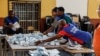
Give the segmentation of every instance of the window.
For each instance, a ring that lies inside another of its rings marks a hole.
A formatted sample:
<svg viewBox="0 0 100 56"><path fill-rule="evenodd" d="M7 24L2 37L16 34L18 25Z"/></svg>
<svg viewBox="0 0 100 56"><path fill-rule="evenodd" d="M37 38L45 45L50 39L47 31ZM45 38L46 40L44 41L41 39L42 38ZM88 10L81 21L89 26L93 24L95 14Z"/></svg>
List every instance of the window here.
<svg viewBox="0 0 100 56"><path fill-rule="evenodd" d="M38 20L40 19L40 2L28 1L9 1L8 5L9 3L9 10L13 10L15 14L15 15L19 17L20 24L24 30L24 32L28 32L27 31L28 26L32 26L36 29L34 30L39 30L39 26L38 22L39 24Z"/></svg>

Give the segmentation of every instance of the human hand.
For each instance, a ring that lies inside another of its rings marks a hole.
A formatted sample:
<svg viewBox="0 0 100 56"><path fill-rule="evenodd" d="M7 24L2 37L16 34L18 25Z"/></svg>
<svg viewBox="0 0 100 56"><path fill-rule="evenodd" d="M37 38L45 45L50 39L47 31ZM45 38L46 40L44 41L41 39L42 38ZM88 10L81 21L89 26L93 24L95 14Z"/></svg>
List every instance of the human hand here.
<svg viewBox="0 0 100 56"><path fill-rule="evenodd" d="M40 40L36 42L35 43L36 46L42 43Z"/></svg>
<svg viewBox="0 0 100 56"><path fill-rule="evenodd" d="M44 35L48 34L46 33L48 32L43 32Z"/></svg>

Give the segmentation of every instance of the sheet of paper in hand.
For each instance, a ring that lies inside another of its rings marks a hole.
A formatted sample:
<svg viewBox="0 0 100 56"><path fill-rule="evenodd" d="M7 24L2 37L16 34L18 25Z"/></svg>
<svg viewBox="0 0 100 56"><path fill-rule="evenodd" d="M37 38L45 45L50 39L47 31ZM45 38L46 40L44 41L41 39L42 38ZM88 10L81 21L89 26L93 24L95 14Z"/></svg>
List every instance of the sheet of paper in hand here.
<svg viewBox="0 0 100 56"><path fill-rule="evenodd" d="M18 22L15 22L13 25L12 30L16 31L17 28L20 28L20 26Z"/></svg>

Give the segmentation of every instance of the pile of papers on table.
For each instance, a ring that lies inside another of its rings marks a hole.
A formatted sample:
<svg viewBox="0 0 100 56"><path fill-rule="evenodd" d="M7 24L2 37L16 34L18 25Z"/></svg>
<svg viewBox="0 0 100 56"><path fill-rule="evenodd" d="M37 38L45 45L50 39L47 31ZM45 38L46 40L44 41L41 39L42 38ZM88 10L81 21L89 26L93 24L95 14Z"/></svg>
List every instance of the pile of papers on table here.
<svg viewBox="0 0 100 56"><path fill-rule="evenodd" d="M29 51L29 54L32 56L60 56L59 53L60 52L56 49L52 49L48 50L43 47L38 47L37 50L31 51Z"/></svg>
<svg viewBox="0 0 100 56"><path fill-rule="evenodd" d="M37 33L23 34L16 34L10 37L8 40L9 43L23 46L33 46L34 45L36 41L41 40L42 40L46 39L55 35L54 33L50 33L47 35L43 35L42 33L38 32ZM47 43L42 44L44 45L59 45L59 44L58 40L54 40L54 41Z"/></svg>
<svg viewBox="0 0 100 56"><path fill-rule="evenodd" d="M71 41L73 40L68 39L68 43L66 45L67 48L70 49L74 49L79 50L84 49L81 47L83 46L79 44L75 41Z"/></svg>

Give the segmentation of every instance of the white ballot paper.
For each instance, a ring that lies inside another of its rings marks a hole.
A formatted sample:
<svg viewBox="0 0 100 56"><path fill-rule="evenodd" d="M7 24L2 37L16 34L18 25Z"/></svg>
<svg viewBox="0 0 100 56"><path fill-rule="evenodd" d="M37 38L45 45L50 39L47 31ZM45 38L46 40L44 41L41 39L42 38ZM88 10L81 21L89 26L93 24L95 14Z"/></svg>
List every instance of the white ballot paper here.
<svg viewBox="0 0 100 56"><path fill-rule="evenodd" d="M15 22L13 25L12 30L16 31L17 28L20 28L20 26L18 22Z"/></svg>

